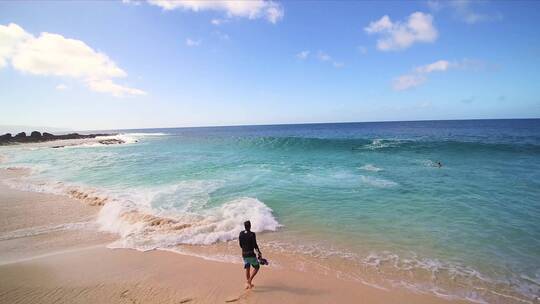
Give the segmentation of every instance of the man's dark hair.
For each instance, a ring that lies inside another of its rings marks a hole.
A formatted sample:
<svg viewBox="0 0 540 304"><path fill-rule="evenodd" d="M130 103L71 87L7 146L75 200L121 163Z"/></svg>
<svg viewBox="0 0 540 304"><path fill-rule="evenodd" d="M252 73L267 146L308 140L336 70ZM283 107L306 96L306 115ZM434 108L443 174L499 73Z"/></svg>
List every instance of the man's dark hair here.
<svg viewBox="0 0 540 304"><path fill-rule="evenodd" d="M251 223L248 219L248 221L245 221L244 224L245 230L250 231L251 227Z"/></svg>

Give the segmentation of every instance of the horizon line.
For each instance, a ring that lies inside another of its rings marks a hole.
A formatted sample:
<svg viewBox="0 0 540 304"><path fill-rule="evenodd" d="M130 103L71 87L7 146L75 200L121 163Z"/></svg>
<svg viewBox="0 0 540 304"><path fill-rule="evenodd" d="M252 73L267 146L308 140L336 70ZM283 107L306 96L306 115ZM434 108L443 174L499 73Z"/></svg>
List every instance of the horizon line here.
<svg viewBox="0 0 540 304"><path fill-rule="evenodd" d="M540 117L532 117L528 118L482 118L460 119L431 119L409 120L391 120L369 121L354 121L332 122L311 122L289 123L278 123L246 124L222 125L210 125L188 126L164 127L127 128L123 129L101 129L81 130L77 130L82 132L95 131L112 131L135 130L171 129L178 129L201 128L219 128L234 127L273 126L313 125L336 124L349 124L372 123L388 123L411 122L425 122L448 121L477 121L500 120L540 120Z"/></svg>

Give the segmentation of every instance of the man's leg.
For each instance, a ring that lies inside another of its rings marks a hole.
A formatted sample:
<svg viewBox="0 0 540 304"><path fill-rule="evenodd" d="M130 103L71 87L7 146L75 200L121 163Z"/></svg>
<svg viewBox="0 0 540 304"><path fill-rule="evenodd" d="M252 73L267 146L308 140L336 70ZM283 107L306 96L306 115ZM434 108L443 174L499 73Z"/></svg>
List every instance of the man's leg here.
<svg viewBox="0 0 540 304"><path fill-rule="evenodd" d="M250 266L248 265L249 266L244 266L245 270L246 280L246 287L245 287L246 289L250 288L250 277L251 279L250 272Z"/></svg>
<svg viewBox="0 0 540 304"><path fill-rule="evenodd" d="M248 281L248 284L250 288L254 287L254 284L253 286L252 281L258 272L259 268L260 267L253 267L253 271Z"/></svg>

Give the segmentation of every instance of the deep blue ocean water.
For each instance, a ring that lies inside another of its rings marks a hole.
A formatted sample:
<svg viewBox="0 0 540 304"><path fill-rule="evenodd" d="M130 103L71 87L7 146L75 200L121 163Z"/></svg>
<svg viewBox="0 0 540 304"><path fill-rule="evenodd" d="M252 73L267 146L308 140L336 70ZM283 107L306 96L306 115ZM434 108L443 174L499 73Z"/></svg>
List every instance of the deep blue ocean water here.
<svg viewBox="0 0 540 304"><path fill-rule="evenodd" d="M536 303L540 288L540 119L522 120L479 120L323 124L122 130L122 138L138 142L115 146L92 145L57 149L30 149L12 147L1 150L9 157L3 166L31 166L36 172L33 178L90 188L115 199L102 210L99 221L104 227L122 234L121 246L141 249L170 247L180 244L210 244L235 239L243 219L252 219L256 231L275 231L268 234L273 239L289 241L290 245L318 245L347 252L344 258L354 257L354 261L377 267L379 272L398 273L433 291L493 303ZM161 230L128 221L121 214L135 210L193 225L185 230ZM49 190L58 190L59 185L51 184Z"/></svg>

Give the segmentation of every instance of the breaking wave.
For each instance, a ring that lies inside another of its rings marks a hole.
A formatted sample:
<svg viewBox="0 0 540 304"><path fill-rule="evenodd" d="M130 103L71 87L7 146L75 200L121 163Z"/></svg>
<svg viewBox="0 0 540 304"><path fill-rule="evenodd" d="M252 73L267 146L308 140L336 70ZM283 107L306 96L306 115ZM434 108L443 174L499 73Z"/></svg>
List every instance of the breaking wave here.
<svg viewBox="0 0 540 304"><path fill-rule="evenodd" d="M38 181L22 178L3 180L8 186L25 191L49 193L71 197L89 205L101 208L97 220L100 230L117 233L121 238L109 246L113 248L131 248L139 250L166 248L181 244L204 245L236 239L241 230L242 223L249 218L253 223L252 230L256 232L269 231L276 231L280 226L271 209L256 198L242 197L234 199L213 207L208 207L209 193L219 187L219 182L194 180L183 182L176 185L147 189L133 189L129 191L107 190L60 182ZM64 229L61 226L43 229Z"/></svg>

